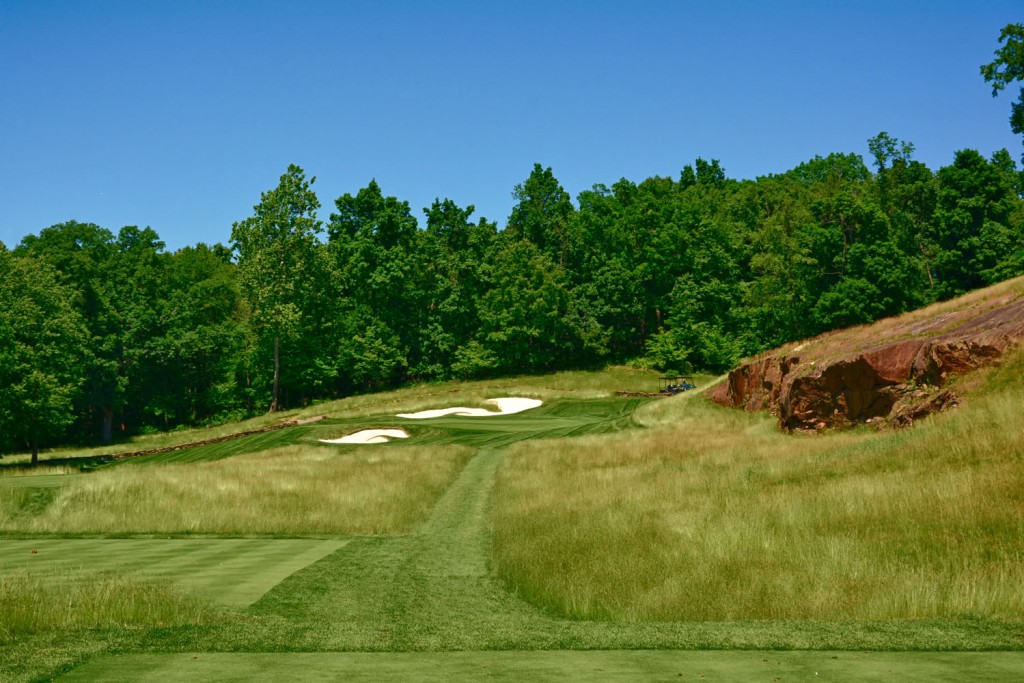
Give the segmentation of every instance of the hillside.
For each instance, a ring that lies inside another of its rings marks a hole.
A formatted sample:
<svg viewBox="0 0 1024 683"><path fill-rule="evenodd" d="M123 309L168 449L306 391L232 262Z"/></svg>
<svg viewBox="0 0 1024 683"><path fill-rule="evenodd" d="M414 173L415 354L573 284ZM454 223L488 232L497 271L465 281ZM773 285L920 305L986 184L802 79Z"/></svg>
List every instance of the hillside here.
<svg viewBox="0 0 1024 683"><path fill-rule="evenodd" d="M711 394L713 401L750 411L767 410L778 417L780 427L789 430L819 429L877 422L903 427L926 415L959 403L955 379L971 370L998 362L1004 353L1024 340L1024 278L1016 278L949 301L868 325L827 333L802 342L785 345L750 359L732 372Z"/></svg>

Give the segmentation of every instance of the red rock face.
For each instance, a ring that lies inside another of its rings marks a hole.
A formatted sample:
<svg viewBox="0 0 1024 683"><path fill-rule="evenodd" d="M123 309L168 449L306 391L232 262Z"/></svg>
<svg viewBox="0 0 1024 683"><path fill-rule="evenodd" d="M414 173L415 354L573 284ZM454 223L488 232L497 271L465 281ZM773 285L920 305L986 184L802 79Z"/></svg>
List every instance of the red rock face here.
<svg viewBox="0 0 1024 683"><path fill-rule="evenodd" d="M949 304L933 307L934 315L927 315L930 309L854 330L826 334L793 348L788 356L781 350L761 355L730 373L728 379L711 393L712 401L750 411L767 410L778 416L780 427L789 430L807 430L849 425L882 419L902 427L925 415L957 404L956 395L941 389L949 378L997 362L1001 355L1024 340L1024 296L1019 292L990 299L975 295L961 308Z"/></svg>

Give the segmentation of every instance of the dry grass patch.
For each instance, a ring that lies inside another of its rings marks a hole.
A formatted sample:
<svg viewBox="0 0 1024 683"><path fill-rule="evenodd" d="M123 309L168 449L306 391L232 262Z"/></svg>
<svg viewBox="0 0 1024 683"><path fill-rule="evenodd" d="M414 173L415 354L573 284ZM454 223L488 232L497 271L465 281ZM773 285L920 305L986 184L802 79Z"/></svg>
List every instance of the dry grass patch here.
<svg viewBox="0 0 1024 683"><path fill-rule="evenodd" d="M947 333L970 323L974 318L1018 301L1024 296L1024 277L1017 277L967 294L951 300L933 304L927 307L867 324L824 333L811 339L788 343L773 352L782 355L800 355L805 365L810 361L821 363L847 356L851 350L863 350L875 347L881 342L932 336Z"/></svg>
<svg viewBox="0 0 1024 683"><path fill-rule="evenodd" d="M494 498L493 568L523 596L572 617L622 620L899 619L965 617L1024 620L1024 428L1019 418L1024 392L1018 380L996 395L972 400L967 407L935 417L909 432L877 434L868 430L797 438L776 432L772 418L718 408L702 400L663 401L642 409L640 419L661 429L606 437L515 445L500 474ZM1020 360L997 373L1021 373Z"/></svg>
<svg viewBox="0 0 1024 683"><path fill-rule="evenodd" d="M100 574L81 572L68 572L59 576L34 577L24 570L0 577L0 643L10 642L17 637L53 631L87 629L102 627L164 627L212 623L223 618L222 613L199 600L180 592L169 583L125 577L114 574Z"/></svg>
<svg viewBox="0 0 1024 683"><path fill-rule="evenodd" d="M304 445L295 445L218 461L141 467L116 467L79 477L58 491L50 504L36 514L27 515L16 509L18 498L13 494L4 498L0 490L0 531L34 533L301 535L338 534L387 534L408 532L425 519L436 501L474 452L470 448L444 447L373 446L359 451Z"/></svg>

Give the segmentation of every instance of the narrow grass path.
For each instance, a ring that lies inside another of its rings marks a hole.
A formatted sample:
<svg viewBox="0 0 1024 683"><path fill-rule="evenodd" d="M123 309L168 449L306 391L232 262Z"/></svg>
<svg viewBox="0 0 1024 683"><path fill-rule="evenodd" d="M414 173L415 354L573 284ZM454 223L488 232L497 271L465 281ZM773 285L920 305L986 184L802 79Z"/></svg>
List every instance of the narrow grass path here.
<svg viewBox="0 0 1024 683"><path fill-rule="evenodd" d="M487 509L492 484L503 454L501 450L484 450L475 456L437 504L430 519L417 534L398 537L374 537L355 539L340 551L286 580L253 608L253 613L294 618L287 649L302 650L453 650L512 647L519 643L523 635L541 629L550 622L540 611L516 599L488 573L486 562L488 540ZM310 599L296 601L303 594Z"/></svg>

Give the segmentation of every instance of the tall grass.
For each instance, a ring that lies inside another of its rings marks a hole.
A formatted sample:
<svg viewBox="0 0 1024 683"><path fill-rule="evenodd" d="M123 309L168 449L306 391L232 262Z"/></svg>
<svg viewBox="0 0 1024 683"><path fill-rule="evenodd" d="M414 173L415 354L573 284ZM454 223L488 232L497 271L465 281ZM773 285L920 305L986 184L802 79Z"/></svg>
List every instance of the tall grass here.
<svg viewBox="0 0 1024 683"><path fill-rule="evenodd" d="M427 517L435 502L474 452L464 447L437 448L392 446L356 452L309 445L295 445L218 461L144 467L117 467L76 478L58 491L46 507L30 515L17 507L25 501L14 492L5 495L0 488L0 531L26 533L103 533L316 535L321 534L383 534L408 532Z"/></svg>
<svg viewBox="0 0 1024 683"><path fill-rule="evenodd" d="M82 572L69 572L59 575L34 576L25 571L0 576L0 643L9 642L20 636L53 631L108 627L163 627L212 623L223 618L222 613L199 600L180 592L168 583L124 577L116 574L93 574Z"/></svg>
<svg viewBox="0 0 1024 683"><path fill-rule="evenodd" d="M661 401L643 408L638 418L658 429L603 438L517 444L501 470L494 497L494 538L491 559L494 570L522 596L571 617L615 620L908 619L960 616L1024 620L1024 428L1020 416L1024 401L1024 362L1021 357L993 374L988 395L972 397L963 408L930 418L911 431L877 433L868 430L797 438L776 432L772 418L718 408L698 399Z"/></svg>

